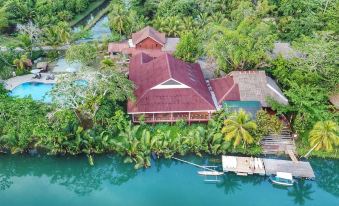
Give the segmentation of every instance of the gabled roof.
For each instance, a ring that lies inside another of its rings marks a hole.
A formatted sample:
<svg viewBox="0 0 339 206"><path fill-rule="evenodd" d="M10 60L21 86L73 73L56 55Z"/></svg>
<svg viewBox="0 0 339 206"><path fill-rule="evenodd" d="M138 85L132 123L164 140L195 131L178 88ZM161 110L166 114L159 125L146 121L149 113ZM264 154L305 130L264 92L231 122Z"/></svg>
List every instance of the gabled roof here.
<svg viewBox="0 0 339 206"><path fill-rule="evenodd" d="M263 107L268 107L267 97L270 97L282 104L288 104L288 101L274 80L267 76L266 77L265 71L233 71L226 76L221 78L215 79L210 80L210 82L218 102L219 105L224 101L259 101Z"/></svg>
<svg viewBox="0 0 339 206"><path fill-rule="evenodd" d="M137 32L132 34L132 41L134 45L135 45L141 42L142 41L147 38L151 38L159 43L163 45L165 45L166 41L165 33L161 33L157 31L153 28L149 26L148 26Z"/></svg>
<svg viewBox="0 0 339 206"><path fill-rule="evenodd" d="M221 105L223 101L235 101L240 100L239 86L236 84L231 76L226 76L224 77L210 80L210 83L212 87L219 105Z"/></svg>
<svg viewBox="0 0 339 206"><path fill-rule="evenodd" d="M215 110L214 104L208 89L201 70L199 64L190 64L174 58L174 57L167 53L156 58L153 58L143 53L140 53L133 57L130 62L129 77L135 84L137 88L135 89L136 102L129 102L128 107L128 113L149 112L159 112L182 111L192 111ZM174 80L183 85L187 86L186 88L152 89L154 87L168 81L169 80Z"/></svg>
<svg viewBox="0 0 339 206"><path fill-rule="evenodd" d="M124 50L129 48L128 41L125 41L121 42L117 42L119 43L113 42L108 44L108 52L123 52Z"/></svg>
<svg viewBox="0 0 339 206"><path fill-rule="evenodd" d="M267 76L266 77L265 71L232 71L229 75L233 77L234 82L239 85L240 101L259 101L264 108L269 106L267 102L267 97L271 97L279 103L287 105L288 101L274 80Z"/></svg>

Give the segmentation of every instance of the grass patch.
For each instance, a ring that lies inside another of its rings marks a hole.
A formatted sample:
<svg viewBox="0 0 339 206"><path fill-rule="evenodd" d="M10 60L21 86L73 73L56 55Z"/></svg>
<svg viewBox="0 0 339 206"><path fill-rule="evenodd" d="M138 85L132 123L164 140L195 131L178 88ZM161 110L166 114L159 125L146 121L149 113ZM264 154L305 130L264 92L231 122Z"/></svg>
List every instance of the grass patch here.
<svg viewBox="0 0 339 206"><path fill-rule="evenodd" d="M70 21L70 26L72 27L78 23L86 17L96 9L103 4L106 0L99 0L94 2L93 2L89 4L88 8L83 12L75 16L71 22Z"/></svg>

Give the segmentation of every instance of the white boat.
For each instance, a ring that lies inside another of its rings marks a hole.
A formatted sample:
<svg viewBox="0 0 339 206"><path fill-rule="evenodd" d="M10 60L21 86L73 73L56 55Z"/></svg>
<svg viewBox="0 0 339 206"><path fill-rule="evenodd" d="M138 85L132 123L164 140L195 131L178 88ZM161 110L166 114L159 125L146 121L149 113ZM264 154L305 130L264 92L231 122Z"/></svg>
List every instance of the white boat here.
<svg viewBox="0 0 339 206"><path fill-rule="evenodd" d="M225 174L223 172L213 171L198 171L199 176L200 175L207 176L219 176Z"/></svg>
<svg viewBox="0 0 339 206"><path fill-rule="evenodd" d="M274 176L271 176L270 179L273 184L276 184L286 186L293 186L293 185L295 181L293 178L292 174L291 173L281 172L276 172L278 173Z"/></svg>

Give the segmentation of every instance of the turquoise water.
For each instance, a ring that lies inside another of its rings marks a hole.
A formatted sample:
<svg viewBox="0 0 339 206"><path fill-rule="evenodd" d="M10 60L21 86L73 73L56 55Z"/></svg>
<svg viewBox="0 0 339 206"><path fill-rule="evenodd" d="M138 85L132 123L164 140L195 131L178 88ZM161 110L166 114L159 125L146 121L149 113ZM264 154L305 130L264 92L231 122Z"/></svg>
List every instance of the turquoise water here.
<svg viewBox="0 0 339 206"><path fill-rule="evenodd" d="M265 177L255 176L241 177L233 175L225 175L219 184L208 184L204 182L204 178L197 175L198 168L171 160L161 160L153 163L152 168L141 170L134 170L132 165L122 163L121 158L111 155L95 157L95 166L89 166L85 157L54 157L42 156L38 157L1 155L0 160L0 206L15 206L19 205L30 206L42 206L71 205L78 206L92 205L155 206L172 206L177 205L182 206L229 205L252 205L256 206L281 205L339 205L339 161L329 160L312 160L311 163L317 175L317 181L299 181L294 187L282 188L272 186ZM201 164L208 162L206 158L185 157L185 159ZM218 164L219 158L209 160L208 165Z"/></svg>
<svg viewBox="0 0 339 206"><path fill-rule="evenodd" d="M31 82L27 83L24 83L16 87L11 91L10 95L13 96L21 98L31 96L33 100L42 101L47 103L51 102L51 96L48 95L48 91L49 93L53 87L54 84L50 84L38 83Z"/></svg>

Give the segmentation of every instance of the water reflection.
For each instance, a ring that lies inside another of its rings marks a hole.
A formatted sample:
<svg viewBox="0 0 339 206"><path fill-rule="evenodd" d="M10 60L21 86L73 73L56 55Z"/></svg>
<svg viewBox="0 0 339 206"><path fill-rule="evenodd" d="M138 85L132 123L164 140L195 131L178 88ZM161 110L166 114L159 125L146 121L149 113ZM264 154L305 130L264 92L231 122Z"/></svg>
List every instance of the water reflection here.
<svg viewBox="0 0 339 206"><path fill-rule="evenodd" d="M322 188L326 191L337 197L339 197L339 160L333 160L317 159L313 159L312 161L311 159L311 164L315 172L316 180L317 185Z"/></svg>
<svg viewBox="0 0 339 206"><path fill-rule="evenodd" d="M223 188L225 194L233 194L241 190L241 186L245 184L258 185L259 185L268 179L263 176L259 176L255 175L248 177L237 176L237 175L233 173L229 173L222 176L221 177L221 181L216 184L216 187L219 188Z"/></svg>
<svg viewBox="0 0 339 206"><path fill-rule="evenodd" d="M306 183L306 181L304 180L298 180L288 192L288 196L292 197L294 199L294 203L298 205L304 205L307 199L308 200L314 200L311 198L311 194L315 192L312 189L312 184L310 183Z"/></svg>
<svg viewBox="0 0 339 206"><path fill-rule="evenodd" d="M95 162L95 166L92 167L88 165L86 157L82 156L76 157L45 157L47 156L39 157L17 156L3 156L0 159L1 164L0 181L0 189L5 190L9 189L13 183L11 179L15 177L34 176L38 177L47 176L51 184L56 184L61 185L81 196L86 195L97 190L101 190L104 182L108 182L114 185L120 185L128 181L136 176L137 172L132 165L126 164L123 163L121 158L116 157L110 158L107 162L107 157L101 156L96 157Z"/></svg>
<svg viewBox="0 0 339 206"><path fill-rule="evenodd" d="M229 174L231 175L223 175L220 182L216 184L216 187L219 188L223 189L225 194L228 195L228 194L232 194L236 193L236 192L241 190L241 184L239 179L240 177L233 175Z"/></svg>

